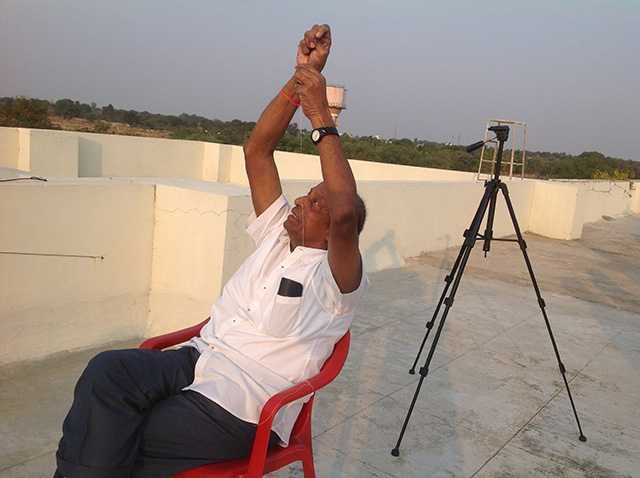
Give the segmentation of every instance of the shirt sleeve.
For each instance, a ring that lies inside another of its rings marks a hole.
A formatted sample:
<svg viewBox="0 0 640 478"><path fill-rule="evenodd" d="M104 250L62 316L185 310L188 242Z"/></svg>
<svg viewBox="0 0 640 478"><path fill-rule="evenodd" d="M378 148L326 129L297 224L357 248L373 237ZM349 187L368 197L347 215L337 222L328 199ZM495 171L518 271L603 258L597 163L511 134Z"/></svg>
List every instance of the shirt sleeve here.
<svg viewBox="0 0 640 478"><path fill-rule="evenodd" d="M331 270L328 260L328 255L322 261L320 268L325 283L328 296L335 308L331 313L335 316L339 316L351 313L357 306L360 300L366 291L369 285L369 280L364 267L364 262L362 265L362 275L360 283L358 287L355 291L349 293L343 294L340 290Z"/></svg>
<svg viewBox="0 0 640 478"><path fill-rule="evenodd" d="M245 230L254 241L257 246L261 244L263 240L277 229L280 228L290 213L292 208L284 196L280 195L259 217L253 211L245 223Z"/></svg>

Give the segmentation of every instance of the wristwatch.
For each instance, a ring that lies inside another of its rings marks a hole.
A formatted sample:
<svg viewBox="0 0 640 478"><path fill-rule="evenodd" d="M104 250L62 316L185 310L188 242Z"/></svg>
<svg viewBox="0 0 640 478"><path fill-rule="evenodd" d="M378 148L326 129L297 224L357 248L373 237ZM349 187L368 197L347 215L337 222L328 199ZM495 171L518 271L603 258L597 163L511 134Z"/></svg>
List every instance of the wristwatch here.
<svg viewBox="0 0 640 478"><path fill-rule="evenodd" d="M333 127L320 127L322 128L317 128L313 130L311 134L311 138L312 142L316 145L320 142L323 137L327 135L339 135L337 128Z"/></svg>

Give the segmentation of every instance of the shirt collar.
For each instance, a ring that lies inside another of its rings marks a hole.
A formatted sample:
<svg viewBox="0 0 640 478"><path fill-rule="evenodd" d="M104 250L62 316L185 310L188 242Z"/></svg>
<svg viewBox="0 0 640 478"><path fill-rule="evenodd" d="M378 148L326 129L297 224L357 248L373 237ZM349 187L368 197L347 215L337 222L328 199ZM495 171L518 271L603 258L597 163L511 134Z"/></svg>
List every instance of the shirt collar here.
<svg viewBox="0 0 640 478"><path fill-rule="evenodd" d="M314 262L322 258L327 252L326 250L302 246L298 246L291 254L299 257L301 261L305 263L309 263ZM281 243L285 244L288 249L290 246L290 238L286 230L283 230L279 236L278 239Z"/></svg>

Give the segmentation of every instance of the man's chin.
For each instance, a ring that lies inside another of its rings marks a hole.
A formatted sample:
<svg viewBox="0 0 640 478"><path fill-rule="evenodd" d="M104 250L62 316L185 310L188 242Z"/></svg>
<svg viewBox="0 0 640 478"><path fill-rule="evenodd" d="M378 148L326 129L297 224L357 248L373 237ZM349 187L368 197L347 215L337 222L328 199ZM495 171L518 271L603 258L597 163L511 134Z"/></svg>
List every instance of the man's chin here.
<svg viewBox="0 0 640 478"><path fill-rule="evenodd" d="M290 216L284 221L283 226L286 231L289 235L290 237L295 236L297 229L297 223L294 217Z"/></svg>

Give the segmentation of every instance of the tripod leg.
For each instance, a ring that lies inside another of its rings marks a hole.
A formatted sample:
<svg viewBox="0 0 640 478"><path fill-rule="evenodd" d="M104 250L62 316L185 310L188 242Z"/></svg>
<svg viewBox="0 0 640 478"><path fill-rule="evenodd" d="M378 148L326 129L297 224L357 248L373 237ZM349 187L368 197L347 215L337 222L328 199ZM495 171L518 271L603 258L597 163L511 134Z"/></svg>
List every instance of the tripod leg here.
<svg viewBox="0 0 640 478"><path fill-rule="evenodd" d="M451 283L457 271L466 248L472 247L475 243L481 223L489 203L495 204L495 199L497 195L497 183L492 181L485 184L485 192L472 221L469 229L465 230L463 234L465 240L462 245L455 262L449 274L444 279L446 284L443 290L435 310L430 321L426 325L427 330L424 336L413 364L408 373L415 374L416 367L432 328L439 313Z"/></svg>
<svg viewBox="0 0 640 478"><path fill-rule="evenodd" d="M546 326L556 357L558 364L573 411L577 424L580 435L579 440L585 442L586 438L582 430L577 412L566 375L566 368L562 362L546 311L546 305L544 300L541 295L534 273L527 251L526 243L520 231L513 206L511 202L508 190L506 184L502 183L500 187L503 193L516 234L533 286Z"/></svg>
<svg viewBox="0 0 640 478"><path fill-rule="evenodd" d="M419 369L420 378L410 406L401 430L396 446L391 452L393 456L399 456L399 448L410 419L411 415L424 380L427 376L429 371L429 367L443 329L449 311L453 304L455 296L472 247L465 244L459 268L454 279L450 295L444 300L445 308L441 317L434 337L429 350L428 356L423 367Z"/></svg>
<svg viewBox="0 0 640 478"><path fill-rule="evenodd" d="M426 343L431 330L439 313L441 306L444 301L450 285L459 266L464 250L466 246L464 244L460 250L450 274L447 275L444 280L446 284L443 290L437 305L430 321L426 325L427 330L424 336L413 364L409 372L411 375L415 374L415 369ZM467 234L468 230L464 232Z"/></svg>
<svg viewBox="0 0 640 478"><path fill-rule="evenodd" d="M490 244L493 238L493 228L495 209L498 189L497 187L493 189L493 193L490 198L489 206L486 225L485 230L483 237L484 239L483 250L485 254L485 258L490 249Z"/></svg>
<svg viewBox="0 0 640 478"><path fill-rule="evenodd" d="M451 274L448 278L447 284L439 302L435 313L421 347L419 356L442 303L446 305L439 322L436 333L431 344L425 364L419 371L420 377L418 384L401 430L396 446L391 453L394 456L399 456L399 448L407 427L424 380L428 374L430 364L444 326L449 311L453 304L456 293L471 251L478 237L478 232L491 197L495 197L498 183L492 181L485 184L485 192L469 229L464 232L465 239ZM445 298L446 293L450 285L452 286L450 295Z"/></svg>

